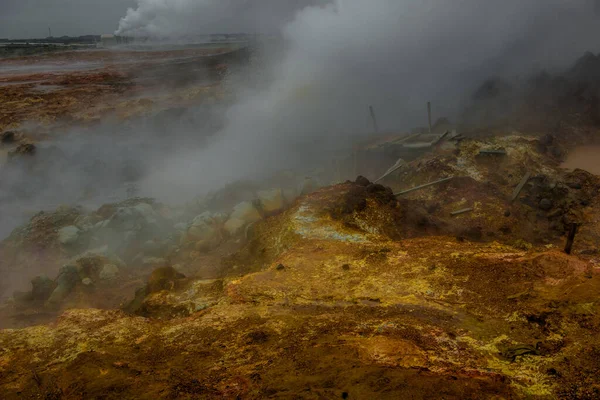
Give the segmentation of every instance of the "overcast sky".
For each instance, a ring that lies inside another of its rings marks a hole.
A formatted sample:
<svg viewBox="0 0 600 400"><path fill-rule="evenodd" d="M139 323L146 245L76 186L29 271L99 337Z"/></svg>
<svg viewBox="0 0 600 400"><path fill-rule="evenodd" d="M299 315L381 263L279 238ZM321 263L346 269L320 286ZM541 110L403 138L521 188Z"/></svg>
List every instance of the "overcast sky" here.
<svg viewBox="0 0 600 400"><path fill-rule="evenodd" d="M94 34L111 33L117 29L120 18L126 14L128 8L136 6L136 1L132 0L0 0L0 38L39 38L48 36L48 25L52 28L53 36Z"/></svg>
<svg viewBox="0 0 600 400"><path fill-rule="evenodd" d="M52 35L58 37L65 35L72 36L91 34L114 33L119 27L119 20L128 15L126 26L136 28L138 24L148 25L148 29L141 29L139 34L165 33L211 33L215 31L247 31L256 32L258 27L270 32L279 25L272 21L289 20L293 12L304 5L329 0L139 0L0 0L0 38L39 38L48 36L48 25L52 30ZM169 30L164 30L163 21L169 26ZM137 11L127 14L128 7ZM151 19L156 11L159 18ZM179 21L174 25L170 25L173 20Z"/></svg>

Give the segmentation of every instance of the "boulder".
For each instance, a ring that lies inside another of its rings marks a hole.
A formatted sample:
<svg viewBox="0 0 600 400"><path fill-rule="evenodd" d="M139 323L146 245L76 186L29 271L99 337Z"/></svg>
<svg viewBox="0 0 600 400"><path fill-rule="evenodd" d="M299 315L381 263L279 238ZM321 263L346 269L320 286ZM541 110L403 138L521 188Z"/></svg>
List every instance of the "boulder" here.
<svg viewBox="0 0 600 400"><path fill-rule="evenodd" d="M266 215L276 213L283 210L285 204L284 199L283 193L281 189L271 189L273 190L259 191L257 194L261 209Z"/></svg>
<svg viewBox="0 0 600 400"><path fill-rule="evenodd" d="M14 142L15 140L16 135L15 134L13 131L4 131L0 136L0 142L3 144L9 144Z"/></svg>
<svg viewBox="0 0 600 400"><path fill-rule="evenodd" d="M175 231L182 233L184 233L188 228L188 224L184 223L177 223L179 224L175 224L174 227Z"/></svg>
<svg viewBox="0 0 600 400"><path fill-rule="evenodd" d="M217 234L216 223L217 223L210 212L206 212L201 214L194 218L189 227L187 233L186 241L194 241L207 240L213 238Z"/></svg>
<svg viewBox="0 0 600 400"><path fill-rule="evenodd" d="M304 181L302 183L300 189L300 194L302 195L306 195L311 193L317 190L318 186L316 182L313 178L307 177L306 177Z"/></svg>
<svg viewBox="0 0 600 400"><path fill-rule="evenodd" d="M89 250L75 257L74 257L73 261L75 264L80 262L81 260L92 257L103 257L107 259L110 263L115 265L119 268L125 268L126 266L125 262L119 257L113 253L109 250L108 246L103 246L98 248Z"/></svg>
<svg viewBox="0 0 600 400"><path fill-rule="evenodd" d="M56 280L57 285L50 296L46 304L50 306L56 306L60 304L71 292L76 286L80 279L78 272L77 267L73 265L67 265L62 267Z"/></svg>
<svg viewBox="0 0 600 400"><path fill-rule="evenodd" d="M90 286L93 285L93 282L91 278L86 278L82 279L82 284L86 286Z"/></svg>
<svg viewBox="0 0 600 400"><path fill-rule="evenodd" d="M117 265L113 264L105 264L99 274L99 279L107 281L112 280L118 277L119 273L119 268Z"/></svg>
<svg viewBox="0 0 600 400"><path fill-rule="evenodd" d="M76 243L79 237L80 229L73 225L62 228L58 232L59 242L64 245L70 245Z"/></svg>
<svg viewBox="0 0 600 400"><path fill-rule="evenodd" d="M209 250L219 245L222 239L221 231L222 217L220 214L216 215L209 212L204 212L193 219L185 235L182 236L181 243L191 243L196 242L195 247L199 249Z"/></svg>
<svg viewBox="0 0 600 400"><path fill-rule="evenodd" d="M125 207L123 208L119 208L111 218L109 222L106 227L119 231L126 231L137 230L141 229L141 223L140 214L134 208L130 207Z"/></svg>
<svg viewBox="0 0 600 400"><path fill-rule="evenodd" d="M91 216L87 215L81 215L75 220L74 225L78 228L83 231L88 231L94 229L95 225L93 222L93 218Z"/></svg>
<svg viewBox="0 0 600 400"><path fill-rule="evenodd" d="M20 144L16 149L9 152L8 154L8 158L11 159L16 158L22 156L31 156L35 155L36 151L37 150L35 145L30 143L26 143L24 144Z"/></svg>
<svg viewBox="0 0 600 400"><path fill-rule="evenodd" d="M237 205L234 209L230 217L225 224L224 228L226 232L233 236L241 232L244 227L249 224L257 221L261 219L261 215L255 207L251 202L244 202Z"/></svg>
<svg viewBox="0 0 600 400"><path fill-rule="evenodd" d="M553 201L547 198L545 198L541 200L539 204L539 208L545 211L549 211L553 206Z"/></svg>
<svg viewBox="0 0 600 400"><path fill-rule="evenodd" d="M31 281L32 285L31 298L35 301L39 301L43 302L47 300L55 289L57 284L46 276L44 275L35 278Z"/></svg>
<svg viewBox="0 0 600 400"><path fill-rule="evenodd" d="M234 218L230 218L225 224L224 228L227 233L232 236L234 236L243 230L243 228L247 225L246 222L240 219Z"/></svg>
<svg viewBox="0 0 600 400"><path fill-rule="evenodd" d="M167 264L167 262L165 259L156 257L146 257L142 259L141 264L142 262L143 267L148 268L159 268Z"/></svg>
<svg viewBox="0 0 600 400"><path fill-rule="evenodd" d="M144 203L140 203L133 207L133 209L145 220L143 221L147 224L153 224L157 222L157 215L153 208L150 204Z"/></svg>
<svg viewBox="0 0 600 400"><path fill-rule="evenodd" d="M298 196L298 190L295 188L286 188L284 189L283 190L283 195L285 200L288 205L292 203Z"/></svg>
<svg viewBox="0 0 600 400"><path fill-rule="evenodd" d="M229 219L239 219L249 223L257 221L261 219L261 217L258 211L251 202L243 202L235 206L231 215Z"/></svg>

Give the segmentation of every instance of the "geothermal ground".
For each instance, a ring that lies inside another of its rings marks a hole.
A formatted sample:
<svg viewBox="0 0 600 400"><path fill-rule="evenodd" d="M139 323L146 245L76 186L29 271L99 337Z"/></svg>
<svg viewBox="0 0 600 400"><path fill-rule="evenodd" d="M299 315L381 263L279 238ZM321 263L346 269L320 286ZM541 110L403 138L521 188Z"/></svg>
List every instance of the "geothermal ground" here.
<svg viewBox="0 0 600 400"><path fill-rule="evenodd" d="M437 121L428 148L403 134L379 135L318 176L308 177L284 170L261 182L234 182L213 193L182 205L164 204L154 199L137 197L134 190L117 201L95 207L67 204L36 214L10 234L0 245L0 298L0 392L3 398L102 399L338 399L592 399L600 397L600 207L598 165L585 150L600 139L600 128L588 103L568 102L557 115L554 105L540 111L534 92L508 125L497 121L492 128ZM238 59L227 57L206 63L206 54L181 52L134 53L105 51L70 52L0 61L0 122L7 165L35 166L42 154L37 142L57 140L68 127L94 125L107 118L122 121L210 101L227 101L222 76ZM175 73L176 80L164 63L178 63L204 63L200 73ZM571 255L564 252L567 235L577 227ZM399 167L377 183L372 183L401 157ZM468 115L486 112L484 101Z"/></svg>

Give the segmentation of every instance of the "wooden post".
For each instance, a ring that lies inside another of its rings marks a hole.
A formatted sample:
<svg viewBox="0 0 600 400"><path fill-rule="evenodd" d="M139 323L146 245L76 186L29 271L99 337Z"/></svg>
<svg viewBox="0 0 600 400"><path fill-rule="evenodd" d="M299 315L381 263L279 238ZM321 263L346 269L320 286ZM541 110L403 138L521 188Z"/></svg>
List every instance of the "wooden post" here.
<svg viewBox="0 0 600 400"><path fill-rule="evenodd" d="M374 111L373 107L371 106L369 106L370 113L374 128L374 132L377 134L379 133L379 129Z"/></svg>
<svg viewBox="0 0 600 400"><path fill-rule="evenodd" d="M566 254L571 254L573 243L579 226L580 225L576 223L572 223L571 226L566 245L564 250Z"/></svg>
<svg viewBox="0 0 600 400"><path fill-rule="evenodd" d="M467 213L468 212L474 211L475 210L471 207L467 208L465 208L460 210L454 211L450 213L452 215L450 216L455 216Z"/></svg>
<svg viewBox="0 0 600 400"><path fill-rule="evenodd" d="M398 196L402 195L425 188L445 182L452 180L455 177L449 177L447 178L442 179L432 182L428 183L415 187L394 194L394 196Z"/></svg>
<svg viewBox="0 0 600 400"><path fill-rule="evenodd" d="M428 118L429 132L431 135L432 131L432 124L431 119L432 121L431 114L431 102L429 102L427 103L428 113Z"/></svg>
<svg viewBox="0 0 600 400"><path fill-rule="evenodd" d="M516 187L510 200L510 203L512 203L517 199L520 194L522 190L529 180L531 176L531 172L527 171L525 175L522 179L517 187Z"/></svg>

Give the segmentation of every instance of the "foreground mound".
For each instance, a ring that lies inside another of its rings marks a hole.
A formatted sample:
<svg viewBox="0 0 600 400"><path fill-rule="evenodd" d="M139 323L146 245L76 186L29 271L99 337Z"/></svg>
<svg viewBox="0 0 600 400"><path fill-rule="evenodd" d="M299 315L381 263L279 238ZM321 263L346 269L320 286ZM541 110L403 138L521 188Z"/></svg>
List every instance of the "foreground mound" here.
<svg viewBox="0 0 600 400"><path fill-rule="evenodd" d="M248 245L225 262L230 277L223 280L175 283L149 291L138 316L119 311L69 310L52 325L0 332L0 389L6 398L238 398L251 399L274 398L499 398L595 398L599 395L598 366L600 321L597 294L600 289L600 275L595 263L563 254L551 246L526 251L498 243L475 243L447 236L396 240L411 223L401 205L385 195L385 188L357 189L358 184L345 184L323 189L298 200L287 212L260 222L251 230Z"/></svg>

